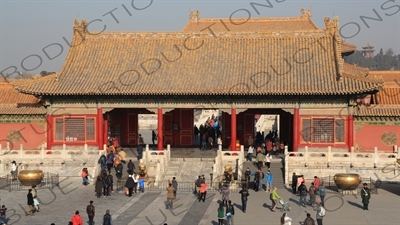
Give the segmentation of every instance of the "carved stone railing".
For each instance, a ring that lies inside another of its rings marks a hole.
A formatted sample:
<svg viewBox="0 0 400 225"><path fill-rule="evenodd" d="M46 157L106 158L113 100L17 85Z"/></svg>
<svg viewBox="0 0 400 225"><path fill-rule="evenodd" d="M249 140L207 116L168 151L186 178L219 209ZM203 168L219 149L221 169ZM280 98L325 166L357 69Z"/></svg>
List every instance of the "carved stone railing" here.
<svg viewBox="0 0 400 225"><path fill-rule="evenodd" d="M150 177L154 177L156 185L158 183L158 181L162 180L166 171L171 157L170 154L170 145L167 145L167 150L158 151L160 150L150 151L149 149L149 145L146 145L146 149L143 153L142 156L142 160L141 158L140 163L144 163L146 165L148 174Z"/></svg>
<svg viewBox="0 0 400 225"><path fill-rule="evenodd" d="M314 176L330 176L336 173L357 173L365 177L370 177L372 173L375 177L372 179L391 180L400 180L400 169L397 163L397 159L400 159L400 149L396 146L394 146L394 152L390 153L379 151L376 146L372 152L355 152L353 147L351 148L351 152L333 152L331 147L328 147L326 151L312 152L308 151L308 147L306 146L303 152L287 152L285 147L285 184L288 185L291 179L291 175L294 171L297 174L305 175L305 179L313 179Z"/></svg>

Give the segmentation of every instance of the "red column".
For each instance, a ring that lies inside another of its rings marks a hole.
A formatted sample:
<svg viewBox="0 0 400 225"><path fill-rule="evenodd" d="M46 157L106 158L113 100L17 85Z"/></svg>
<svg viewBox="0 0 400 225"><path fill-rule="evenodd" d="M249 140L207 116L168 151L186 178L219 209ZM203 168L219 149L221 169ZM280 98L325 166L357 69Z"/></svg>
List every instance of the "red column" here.
<svg viewBox="0 0 400 225"><path fill-rule="evenodd" d="M103 124L103 128L104 132L102 133L104 133L103 138L103 145L101 149L103 149L105 143L106 144L108 145L108 131L109 133L108 126L108 119L104 119Z"/></svg>
<svg viewBox="0 0 400 225"><path fill-rule="evenodd" d="M299 140L298 142L299 136L299 109L297 108L294 109L293 120L293 151L296 152L298 151L298 146Z"/></svg>
<svg viewBox="0 0 400 225"><path fill-rule="evenodd" d="M53 133L54 129L53 128L54 120L53 115L47 115L47 127L48 125L47 130L47 150L51 150L51 147L53 143Z"/></svg>
<svg viewBox="0 0 400 225"><path fill-rule="evenodd" d="M159 108L158 111L158 135L157 133L158 150L163 150L163 113L162 108Z"/></svg>
<svg viewBox="0 0 400 225"><path fill-rule="evenodd" d="M348 118L348 135L349 141L348 139L349 152L351 152L351 147L355 146L354 145L354 117L351 115L349 115Z"/></svg>
<svg viewBox="0 0 400 225"><path fill-rule="evenodd" d="M232 108L231 111L231 151L236 151L236 142L237 136L236 138L237 130L237 120L236 109Z"/></svg>
<svg viewBox="0 0 400 225"><path fill-rule="evenodd" d="M98 141L97 141L99 148L99 150L103 149L104 142L103 139L103 117L102 108L98 108L97 111L97 133Z"/></svg>

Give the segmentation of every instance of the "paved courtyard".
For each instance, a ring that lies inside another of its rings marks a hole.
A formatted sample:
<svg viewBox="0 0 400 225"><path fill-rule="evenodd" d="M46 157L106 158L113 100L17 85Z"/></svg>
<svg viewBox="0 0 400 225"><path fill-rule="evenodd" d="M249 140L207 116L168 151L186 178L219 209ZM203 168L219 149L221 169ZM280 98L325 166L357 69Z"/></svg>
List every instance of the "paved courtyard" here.
<svg viewBox="0 0 400 225"><path fill-rule="evenodd" d="M138 224L142 225L177 224L183 225L202 224L217 224L217 211L218 203L221 197L220 193L209 193L205 202L197 202L195 196L190 193L178 193L178 198L174 204L174 210L166 210L164 203L166 199L166 193L151 193L135 194L130 198L121 193L117 193L107 198L95 198L94 193L94 186L82 187L80 178L63 178L59 188L38 190L38 195L42 204L41 211L32 216L25 216L24 211L27 207L26 202L26 191L14 191L0 190L2 205L6 205L8 209L7 216L10 224L23 224L46 225L52 223L66 225L77 209L78 209L87 225L86 205L93 199L96 208L95 223L101 225L101 219L107 208L111 210L115 225ZM342 197L336 194L329 194L326 198L326 205L327 213L324 220L324 224L363 225L369 224L378 225L386 225L400 224L400 189L398 184L383 184L378 194L372 195L369 211L362 211L360 196L346 196ZM282 214L279 210L273 213L269 209L270 203L268 194L264 192L255 192L251 190L249 198L247 213L242 213L240 209L240 197L238 193L232 193L230 197L235 206L235 224L250 224L254 225L261 224L279 224L279 219ZM298 224L304 220L306 212L310 212L315 219L315 214L310 207L304 208L297 205L298 197L293 195L287 190L282 188L277 191L283 199L290 202L292 209L288 214L293 220L293 224Z"/></svg>

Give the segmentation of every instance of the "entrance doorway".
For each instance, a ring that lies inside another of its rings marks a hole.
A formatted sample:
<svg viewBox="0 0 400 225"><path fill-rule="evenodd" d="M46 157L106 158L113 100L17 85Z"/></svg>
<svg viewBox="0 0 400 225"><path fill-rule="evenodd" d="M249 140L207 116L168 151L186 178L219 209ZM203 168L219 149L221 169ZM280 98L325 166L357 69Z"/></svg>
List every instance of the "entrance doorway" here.
<svg viewBox="0 0 400 225"><path fill-rule="evenodd" d="M145 144L153 145L157 145L157 132L158 119L156 114L138 114L138 132L142 137L144 141Z"/></svg>
<svg viewBox="0 0 400 225"><path fill-rule="evenodd" d="M194 109L193 111L194 117L193 125L194 133L194 146L198 146L201 148L204 148L204 146L202 147L202 142L205 141L207 142L206 150L218 146L217 143L219 137L222 142L222 129L223 125L222 121L222 112L219 110Z"/></svg>
<svg viewBox="0 0 400 225"><path fill-rule="evenodd" d="M280 120L280 116L278 113L277 115L271 114L255 114L254 117L254 134L255 140L254 140L256 144L261 145L265 144L268 140L274 143L275 145L278 141L279 143L280 132L279 128L280 126L279 122Z"/></svg>

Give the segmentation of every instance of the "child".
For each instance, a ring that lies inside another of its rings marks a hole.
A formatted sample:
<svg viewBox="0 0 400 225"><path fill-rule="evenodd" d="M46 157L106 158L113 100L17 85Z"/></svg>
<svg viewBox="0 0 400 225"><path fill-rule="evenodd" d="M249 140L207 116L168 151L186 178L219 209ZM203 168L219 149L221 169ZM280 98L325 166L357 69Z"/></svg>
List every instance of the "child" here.
<svg viewBox="0 0 400 225"><path fill-rule="evenodd" d="M0 223L3 224L4 222L4 225L7 221L6 220L6 215L7 207L6 209L5 205L2 205L1 209L0 210Z"/></svg>
<svg viewBox="0 0 400 225"><path fill-rule="evenodd" d="M140 177L139 182L139 192L145 193L144 192L144 178L142 177Z"/></svg>
<svg viewBox="0 0 400 225"><path fill-rule="evenodd" d="M34 206L37 212L40 212L39 203L39 202L36 196L35 196L33 200L34 200Z"/></svg>

